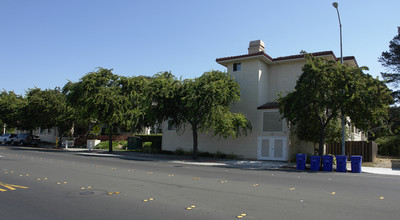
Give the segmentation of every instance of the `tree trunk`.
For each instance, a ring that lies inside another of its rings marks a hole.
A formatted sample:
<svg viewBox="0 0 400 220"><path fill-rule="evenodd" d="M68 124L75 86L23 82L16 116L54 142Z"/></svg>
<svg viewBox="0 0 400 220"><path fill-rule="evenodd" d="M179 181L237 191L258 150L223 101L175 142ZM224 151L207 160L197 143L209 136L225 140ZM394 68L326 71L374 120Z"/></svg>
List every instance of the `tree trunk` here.
<svg viewBox="0 0 400 220"><path fill-rule="evenodd" d="M198 137L197 128L197 124L191 124L192 128L193 136L193 148L192 157L193 159L197 159L198 149Z"/></svg>
<svg viewBox="0 0 400 220"><path fill-rule="evenodd" d="M113 148L112 143L113 145L112 140L112 130L113 130L111 126L109 129L109 153L112 153L113 152Z"/></svg>
<svg viewBox="0 0 400 220"><path fill-rule="evenodd" d="M62 140L63 136L61 135L60 135L57 148L62 149Z"/></svg>
<svg viewBox="0 0 400 220"><path fill-rule="evenodd" d="M319 147L318 155L321 156L323 155L324 144L325 140L325 130L323 126L320 129Z"/></svg>
<svg viewBox="0 0 400 220"><path fill-rule="evenodd" d="M61 134L65 133L60 129L56 129L58 130L59 138L57 145L58 145L57 148L62 149L62 141L63 135Z"/></svg>

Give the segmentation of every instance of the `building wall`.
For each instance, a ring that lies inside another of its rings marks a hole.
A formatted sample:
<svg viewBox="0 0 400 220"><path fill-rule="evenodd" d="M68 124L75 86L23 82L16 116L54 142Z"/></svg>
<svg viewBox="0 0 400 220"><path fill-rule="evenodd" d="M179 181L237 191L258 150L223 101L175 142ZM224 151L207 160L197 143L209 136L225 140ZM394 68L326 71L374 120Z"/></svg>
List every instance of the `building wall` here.
<svg viewBox="0 0 400 220"><path fill-rule="evenodd" d="M286 62L274 64L270 66L269 82L268 86L269 102L276 101L279 93L283 92L283 93L287 92L292 91L295 87L297 80L302 73L302 68L306 62L303 60L298 61L290 62Z"/></svg>
<svg viewBox="0 0 400 220"><path fill-rule="evenodd" d="M233 105L231 111L233 112L245 114L250 121L253 127L253 131L246 136L242 136L235 139L224 139L213 135L213 133L198 133L198 147L199 151L214 153L218 151L223 153L230 154L232 153L240 157L255 159L257 158L257 138L259 135L259 131L258 127L262 126L260 118L262 116L262 112L256 109L259 103L258 97L259 79L260 75L259 66L263 64L257 59L253 59L245 62L241 62L241 71L232 72L233 62L228 65L228 72L232 74L236 81L241 83L240 84L241 97L239 102ZM163 128L163 135L162 146L163 150L174 151L179 148L187 151L191 151L193 147L193 142L192 133L190 125L187 125L184 131L177 136L176 130L167 130L167 123L164 123Z"/></svg>
<svg viewBox="0 0 400 220"><path fill-rule="evenodd" d="M283 125L283 131L279 132L263 132L263 112L278 112L278 109L264 110L258 110L257 107L266 103L274 101L276 95L270 96L271 92L275 94L280 91L278 87L270 88L272 84L279 84L276 86L281 86L289 91L293 89L297 78L292 78L298 76L297 72L291 73L296 67L301 69L298 64L288 67L287 64L277 65L272 67L256 58L243 61L241 61L241 71L232 71L234 62L227 64L228 71L235 79L240 84L241 98L240 102L236 103L232 106L232 112L241 113L245 114L252 125L252 132L246 136L242 136L236 139L225 139L213 136L213 133L203 134L199 133L198 140L198 149L205 152L216 153L217 151L228 154L232 153L240 157L251 159L257 159L258 143L258 137L286 137L289 141L289 132L285 120L282 121ZM175 130L168 130L167 123L163 124L163 150L174 151L177 149L182 149L186 151L191 151L193 147L193 143L191 127L188 125L178 136ZM281 80L284 82L279 82Z"/></svg>
<svg viewBox="0 0 400 220"><path fill-rule="evenodd" d="M35 129L34 134L39 136L41 141L46 142L52 143L56 143L56 139L58 136L58 132L56 128L42 129L40 129L40 128L36 130Z"/></svg>
<svg viewBox="0 0 400 220"><path fill-rule="evenodd" d="M251 159L257 159L258 155L258 150L259 138L267 138L282 137L287 139L287 150L286 152L288 160L295 158L295 155L299 153L307 153L314 154L315 144L296 141L296 137L291 137L287 122L282 118L283 128L282 132L263 132L263 116L264 112L278 112L278 109L269 109L261 110L256 108L268 102L276 102L280 93L284 94L294 89L298 78L302 73L302 68L305 63L304 59L285 61L272 63L268 63L256 57L234 61L226 64L228 71L240 85L241 97L241 101L232 105L232 112L241 113L245 114L252 125L252 132L246 136L242 136L236 139L225 139L216 137L211 133L206 134L202 133L198 133L198 147L199 151L214 153L218 151L223 153L230 154L232 153L240 157ZM163 124L163 150L175 151L177 149L182 149L186 151L191 151L193 147L192 131L189 125L178 136L175 130L167 130L167 123ZM241 62L241 70L233 72L233 63ZM358 139L362 138L357 134L353 134L353 138Z"/></svg>

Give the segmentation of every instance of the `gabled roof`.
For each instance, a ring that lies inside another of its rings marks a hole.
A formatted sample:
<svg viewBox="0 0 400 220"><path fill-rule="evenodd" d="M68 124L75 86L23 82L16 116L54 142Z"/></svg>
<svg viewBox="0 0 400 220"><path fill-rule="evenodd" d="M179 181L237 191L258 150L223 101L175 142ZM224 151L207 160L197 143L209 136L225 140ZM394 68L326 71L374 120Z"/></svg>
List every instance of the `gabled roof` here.
<svg viewBox="0 0 400 220"><path fill-rule="evenodd" d="M271 57L267 54L263 52L257 52L259 53L248 54L236 56L225 57L221 58L217 58L216 61L217 62L222 65L225 63L236 60L247 59L247 58L260 57L272 62L288 61L293 60L300 59L304 58L305 54L292 55L274 58ZM310 54L316 57L321 56L330 56L337 61L341 59L336 57L334 53L331 51L321 51L323 52L318 52L312 53ZM353 60L356 65L358 66L357 62L354 56L347 56L342 58L345 61L349 60Z"/></svg>

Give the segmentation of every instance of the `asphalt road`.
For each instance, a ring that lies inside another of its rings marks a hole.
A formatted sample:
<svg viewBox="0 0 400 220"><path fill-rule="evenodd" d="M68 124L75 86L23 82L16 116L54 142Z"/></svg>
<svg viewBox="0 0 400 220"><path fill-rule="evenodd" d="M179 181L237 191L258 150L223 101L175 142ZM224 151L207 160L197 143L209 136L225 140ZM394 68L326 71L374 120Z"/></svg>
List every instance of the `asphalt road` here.
<svg viewBox="0 0 400 220"><path fill-rule="evenodd" d="M367 174L311 172L300 172L291 169L275 170L250 170L181 164L170 161L142 161L117 158L92 157L80 155L70 152L43 151L30 148L0 146L0 219L118 219L277 219L400 219L400 177L394 176Z"/></svg>

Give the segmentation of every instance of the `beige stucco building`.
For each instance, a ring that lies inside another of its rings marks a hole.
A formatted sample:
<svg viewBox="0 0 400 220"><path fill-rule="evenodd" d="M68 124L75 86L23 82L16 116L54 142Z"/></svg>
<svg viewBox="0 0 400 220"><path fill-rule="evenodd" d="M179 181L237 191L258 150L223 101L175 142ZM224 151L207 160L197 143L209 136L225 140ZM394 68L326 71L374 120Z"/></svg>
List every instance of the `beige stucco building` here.
<svg viewBox="0 0 400 220"><path fill-rule="evenodd" d="M226 67L228 71L240 85L241 95L241 100L232 106L232 111L244 113L250 121L252 125L252 132L246 136L242 136L236 139L225 139L213 136L212 134L199 134L199 151L214 153L218 151L223 153L230 154L232 153L243 158L263 160L273 160L286 161L293 157L298 153L314 153L314 144L300 144L291 137L288 127L287 122L281 118L276 101L279 93L294 90L297 79L302 73L302 68L305 63L305 59L303 54L274 58L265 53L265 46L263 41L258 40L250 42L247 54L243 55L220 58L216 59L216 62ZM193 145L191 128L188 125L183 133L178 135L175 130L164 123L163 128L163 132L162 149L172 151L179 149L190 151ZM332 51L325 51L312 54L315 56L329 59L338 60ZM344 62L349 65L357 65L355 57L344 57Z"/></svg>

